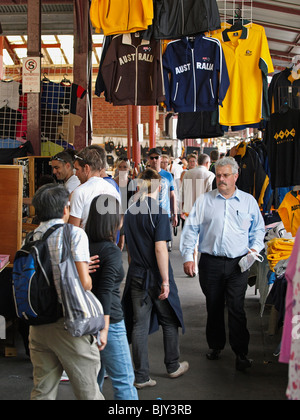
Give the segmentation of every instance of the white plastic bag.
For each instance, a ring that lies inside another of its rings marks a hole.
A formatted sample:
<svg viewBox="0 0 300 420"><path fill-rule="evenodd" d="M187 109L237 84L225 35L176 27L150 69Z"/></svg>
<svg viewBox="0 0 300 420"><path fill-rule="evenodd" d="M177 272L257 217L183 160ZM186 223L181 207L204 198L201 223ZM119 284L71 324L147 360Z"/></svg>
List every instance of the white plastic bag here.
<svg viewBox="0 0 300 420"><path fill-rule="evenodd" d="M259 253L255 251L255 252L247 248L249 252L249 253L242 258L241 259L239 262L239 264L242 273L250 269L250 268L254 263L256 261L262 262L264 261L264 257L259 254Z"/></svg>

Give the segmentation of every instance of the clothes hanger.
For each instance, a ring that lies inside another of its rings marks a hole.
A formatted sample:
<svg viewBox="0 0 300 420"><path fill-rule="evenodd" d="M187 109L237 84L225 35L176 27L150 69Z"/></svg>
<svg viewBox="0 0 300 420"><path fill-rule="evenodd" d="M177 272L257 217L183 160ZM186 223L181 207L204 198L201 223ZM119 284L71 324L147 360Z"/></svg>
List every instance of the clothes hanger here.
<svg viewBox="0 0 300 420"><path fill-rule="evenodd" d="M67 74L64 74L63 78L60 83L64 85L70 85L73 83L68 79L67 78Z"/></svg>
<svg viewBox="0 0 300 420"><path fill-rule="evenodd" d="M43 77L42 82L46 83L50 83L50 79L47 77L47 73L43 73Z"/></svg>
<svg viewBox="0 0 300 420"><path fill-rule="evenodd" d="M242 29L243 29L243 23L241 17L241 10L240 8L236 8L235 11L235 18L237 19L234 23L228 30L229 32L233 32L238 31Z"/></svg>

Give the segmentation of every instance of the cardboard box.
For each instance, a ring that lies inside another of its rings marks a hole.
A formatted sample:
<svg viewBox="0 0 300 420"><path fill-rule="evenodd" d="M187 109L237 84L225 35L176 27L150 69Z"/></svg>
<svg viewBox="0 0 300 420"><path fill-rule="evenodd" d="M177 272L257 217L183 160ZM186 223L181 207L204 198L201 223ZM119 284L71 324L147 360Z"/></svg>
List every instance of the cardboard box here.
<svg viewBox="0 0 300 420"><path fill-rule="evenodd" d="M11 256L7 255L0 255L0 269L2 269L9 261L9 257Z"/></svg>

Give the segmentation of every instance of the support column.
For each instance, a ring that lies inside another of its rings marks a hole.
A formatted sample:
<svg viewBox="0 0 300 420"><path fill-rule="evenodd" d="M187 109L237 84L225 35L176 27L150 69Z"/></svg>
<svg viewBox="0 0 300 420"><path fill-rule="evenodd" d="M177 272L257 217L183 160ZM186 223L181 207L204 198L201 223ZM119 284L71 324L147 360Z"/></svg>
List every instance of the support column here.
<svg viewBox="0 0 300 420"><path fill-rule="evenodd" d="M149 109L149 133L149 149L156 147L156 106L150 106Z"/></svg>
<svg viewBox="0 0 300 420"><path fill-rule="evenodd" d="M141 151L140 144L138 140L138 124L140 123L141 119L141 107L139 106L132 106L132 143L133 159L135 167L136 168L138 168L138 164L140 163L141 155Z"/></svg>
<svg viewBox="0 0 300 420"><path fill-rule="evenodd" d="M74 0L74 71L74 83L78 84L88 91L87 95L82 100L78 101L77 108L77 114L83 118L80 126L75 128L75 133L74 146L76 150L81 150L89 144L91 143L91 137L92 121L91 117L92 113L92 107L90 83L92 66L91 63L91 28L89 14L89 1Z"/></svg>
<svg viewBox="0 0 300 420"><path fill-rule="evenodd" d="M3 60L3 54L4 44L4 40L3 36L0 36L0 80L4 79L3 78L4 73Z"/></svg>
<svg viewBox="0 0 300 420"><path fill-rule="evenodd" d="M132 152L131 137L131 115L130 110L131 112L131 106L127 105L127 156L128 160L131 160L132 156Z"/></svg>
<svg viewBox="0 0 300 420"><path fill-rule="evenodd" d="M28 93L27 100L27 140L31 141L34 151L35 156L41 156L41 102L40 93ZM27 42L28 46L27 57L41 57L41 0L28 0L27 4L28 8L27 24L28 28L28 40Z"/></svg>

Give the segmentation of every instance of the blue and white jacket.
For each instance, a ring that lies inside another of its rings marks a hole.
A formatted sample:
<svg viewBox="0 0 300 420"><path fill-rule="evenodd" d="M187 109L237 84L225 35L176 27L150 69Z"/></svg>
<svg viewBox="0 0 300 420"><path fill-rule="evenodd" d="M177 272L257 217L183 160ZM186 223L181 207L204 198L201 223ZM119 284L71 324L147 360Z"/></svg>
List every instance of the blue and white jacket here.
<svg viewBox="0 0 300 420"><path fill-rule="evenodd" d="M167 109L179 112L213 111L217 109L218 105L222 105L230 83L226 63L221 44L217 39L204 36L205 35L201 34L194 37L186 37L169 43L163 56L163 63L166 103Z"/></svg>

